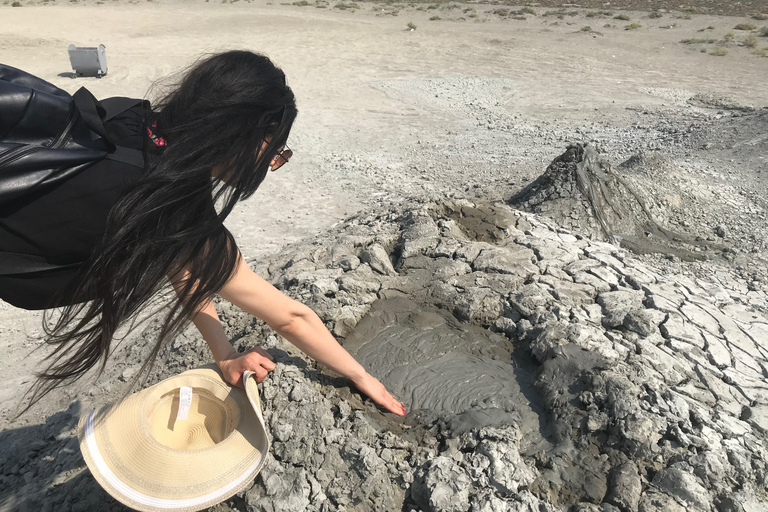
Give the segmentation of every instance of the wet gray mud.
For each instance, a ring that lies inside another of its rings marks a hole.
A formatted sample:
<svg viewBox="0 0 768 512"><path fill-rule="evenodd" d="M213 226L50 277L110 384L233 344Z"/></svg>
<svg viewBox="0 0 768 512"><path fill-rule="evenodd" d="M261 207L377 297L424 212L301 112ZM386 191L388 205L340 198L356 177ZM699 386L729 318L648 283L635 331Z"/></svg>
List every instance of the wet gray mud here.
<svg viewBox="0 0 768 512"><path fill-rule="evenodd" d="M265 419L273 442L267 463L251 487L211 510L288 511L557 512L755 512L768 510L768 299L761 285L724 266L704 277L652 265L616 246L564 229L552 220L501 204L436 197L396 204L354 217L333 229L254 264L256 271L289 295L311 306L337 338L402 400L410 414L404 419L381 411L343 379L331 375L256 320L223 302L217 305L227 333L239 349L260 345L272 354L278 366L261 385ZM109 383L102 383L43 424L0 433L0 448L5 457L0 468L0 507L4 510L123 510L90 476L77 449L74 427L78 413L110 398ZM149 383L209 361L206 344L191 329L168 346ZM153 324L114 353L115 367L127 377L140 366L159 327Z"/></svg>
<svg viewBox="0 0 768 512"><path fill-rule="evenodd" d="M419 417L441 418L448 426L451 435L458 435L487 426L499 427L515 423L523 432L526 445L533 446L542 443L543 419L539 416L544 411L532 386L535 378L535 365L513 359L514 345L503 335L473 326L464 325L444 310L422 306L403 297L375 301L344 344L345 348L383 383L391 393L410 404L409 411Z"/></svg>

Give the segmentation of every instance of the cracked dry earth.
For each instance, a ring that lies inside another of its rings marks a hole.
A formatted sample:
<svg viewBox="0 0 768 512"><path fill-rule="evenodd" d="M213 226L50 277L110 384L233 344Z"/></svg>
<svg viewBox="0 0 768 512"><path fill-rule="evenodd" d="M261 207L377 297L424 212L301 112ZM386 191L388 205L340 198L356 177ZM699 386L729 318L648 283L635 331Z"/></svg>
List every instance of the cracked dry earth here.
<svg viewBox="0 0 768 512"><path fill-rule="evenodd" d="M226 304L219 307L230 336L242 347L262 345L276 358L277 368L261 387L273 449L252 487L211 510L296 511L553 512L756 512L768 509L768 345L768 298L726 269L707 279L667 273L614 246L571 233L538 216L497 204L443 198L398 204L374 214L361 214L312 240L290 246L255 269L288 294L312 306L344 345L406 404L409 415L404 419L381 413L342 379L331 377L263 325ZM80 402L41 425L1 434L5 458L0 479L0 500L9 510L124 510L92 480L77 450L75 429ZM205 344L191 331L175 340L165 355L168 364L152 374L151 382L208 360ZM114 355L123 379L134 374L157 326L150 326L136 342Z"/></svg>

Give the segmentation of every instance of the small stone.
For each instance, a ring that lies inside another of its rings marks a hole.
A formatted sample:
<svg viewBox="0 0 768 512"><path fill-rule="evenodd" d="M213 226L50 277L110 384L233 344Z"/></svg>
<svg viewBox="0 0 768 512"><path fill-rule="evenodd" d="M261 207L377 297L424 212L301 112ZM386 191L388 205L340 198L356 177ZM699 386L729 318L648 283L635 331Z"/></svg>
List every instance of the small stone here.
<svg viewBox="0 0 768 512"><path fill-rule="evenodd" d="M726 234L726 230L724 226L720 225L715 228L715 233L718 237L723 238L725 238Z"/></svg>
<svg viewBox="0 0 768 512"><path fill-rule="evenodd" d="M139 369L135 366L132 366L127 368L121 373L119 379L124 382L127 382L134 378L137 373Z"/></svg>

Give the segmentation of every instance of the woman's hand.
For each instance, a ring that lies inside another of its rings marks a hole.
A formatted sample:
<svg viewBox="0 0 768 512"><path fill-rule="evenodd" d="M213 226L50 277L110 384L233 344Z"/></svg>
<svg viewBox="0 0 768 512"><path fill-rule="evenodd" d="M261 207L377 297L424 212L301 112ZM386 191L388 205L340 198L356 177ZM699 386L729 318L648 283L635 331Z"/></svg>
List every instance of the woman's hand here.
<svg viewBox="0 0 768 512"><path fill-rule="evenodd" d="M353 382L359 390L371 398L375 403L396 414L401 416L405 416L405 411L404 404L400 403L396 398L387 391L382 383L366 372L360 377L353 379Z"/></svg>
<svg viewBox="0 0 768 512"><path fill-rule="evenodd" d="M276 367L272 357L263 349L255 347L242 354L233 349L226 357L217 363L223 374L225 380L232 385L242 388L244 388L242 377L244 371L249 370L254 372L256 376L256 381L260 383L264 381L270 371L274 370Z"/></svg>

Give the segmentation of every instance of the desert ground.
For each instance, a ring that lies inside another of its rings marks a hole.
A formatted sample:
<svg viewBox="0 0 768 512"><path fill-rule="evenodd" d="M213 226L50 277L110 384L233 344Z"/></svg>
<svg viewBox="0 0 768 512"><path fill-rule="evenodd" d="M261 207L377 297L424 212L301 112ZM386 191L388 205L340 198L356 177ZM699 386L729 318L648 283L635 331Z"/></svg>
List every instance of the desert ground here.
<svg viewBox="0 0 768 512"><path fill-rule="evenodd" d="M6 2L0 5L0 62L27 70L71 92L84 85L97 96L156 97L178 72L206 53L243 48L265 53L285 71L301 111L289 143L296 156L229 216L227 224L251 265L285 292L311 305L345 346L405 402L409 415L403 421L382 413L346 383L324 372L261 324L221 302L222 321L238 347L261 345L276 357L279 367L263 385L265 412L275 440L269 462L252 487L212 510L381 510L756 511L768 509L768 217L768 87L768 5L761 1L676 3L633 0L620 3L536 4L210 1L72 1ZM46 352L41 339L41 315L0 304L0 510L125 510L92 479L78 450L75 428L80 413L123 396L157 327L150 322L121 341L103 374L54 391L23 416L15 417ZM668 253L636 254L608 243L581 221L591 214L580 203L510 203L574 142L595 146L608 165L649 199L658 223L701 242L694 259ZM418 367L402 370L409 355L386 352L377 336L383 331L405 340L426 336L407 315L415 309L471 347L433 345ZM165 351L147 384L212 359L192 329ZM104 78L72 78L66 47L105 44L109 70ZM500 232L490 239L470 236L472 221ZM419 381L425 367L447 381ZM442 399L444 389L457 389L455 398Z"/></svg>

